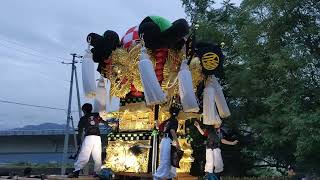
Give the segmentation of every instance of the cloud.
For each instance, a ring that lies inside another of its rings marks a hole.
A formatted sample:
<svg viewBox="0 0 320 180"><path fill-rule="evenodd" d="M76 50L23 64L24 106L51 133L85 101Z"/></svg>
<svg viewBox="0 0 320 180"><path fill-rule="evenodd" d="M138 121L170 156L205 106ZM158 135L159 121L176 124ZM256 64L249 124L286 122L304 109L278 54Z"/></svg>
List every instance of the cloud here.
<svg viewBox="0 0 320 180"><path fill-rule="evenodd" d="M180 0L163 0L159 1L151 0L141 0L137 1L123 0L105 1L107 0L96 0L92 1L84 0L2 0L0 10L0 99L8 100L32 104L66 108L68 99L70 74L71 67L60 63L71 59L70 53L77 53L82 54L87 46L85 39L88 33L95 32L101 34L108 29L115 30L121 37L131 27L137 25L145 16L152 15L159 15L167 18L172 21L186 16ZM64 123L66 119L66 112L57 112L53 110L47 110L20 106L10 104L0 103L1 112L5 112L0 114L1 129L20 127L29 124L38 124L47 122ZM81 65L77 64L79 70L78 74L81 88ZM73 109L77 109L74 90L73 103ZM82 96L82 102L87 101ZM76 113L74 119L78 118Z"/></svg>
<svg viewBox="0 0 320 180"><path fill-rule="evenodd" d="M0 99L38 105L66 108L68 99L70 74L71 67L60 63L63 60L71 59L70 53L75 52L81 54L87 46L85 41L87 34L91 32L102 33L109 29L116 31L121 36L131 27L138 24L145 16L152 14L157 14L172 20L186 16L179 0L150 1L148 0L132 1L127 1L121 0L113 1L97 0L93 1L77 0L70 0L66 1L62 0L27 0L23 1L17 0L2 0L0 10L0 82L1 86L0 91ZM2 110L0 115L1 129L20 127L29 124L38 124L47 122L64 123L66 119L66 113L63 111L59 111L27 107L10 104L0 103L0 107ZM73 109L77 110L75 91L73 91ZM81 65L78 63L78 77L81 78ZM82 96L82 102L87 101ZM74 114L76 121L77 113Z"/></svg>

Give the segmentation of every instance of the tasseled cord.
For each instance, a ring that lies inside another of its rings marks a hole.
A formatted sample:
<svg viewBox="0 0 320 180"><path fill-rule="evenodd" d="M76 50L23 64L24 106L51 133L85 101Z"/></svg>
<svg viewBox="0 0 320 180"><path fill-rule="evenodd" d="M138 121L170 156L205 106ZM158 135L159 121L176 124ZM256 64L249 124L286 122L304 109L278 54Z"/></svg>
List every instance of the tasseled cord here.
<svg viewBox="0 0 320 180"><path fill-rule="evenodd" d="M225 118L229 116L230 116L230 112L223 94L222 89L215 76L211 74L206 81L206 86L204 90L203 105L203 123L207 125L220 124L221 124L221 120L220 117ZM217 110L218 107L218 112Z"/></svg>
<svg viewBox="0 0 320 180"><path fill-rule="evenodd" d="M146 47L142 47L141 50L140 60L138 65L140 73L141 80L143 85L145 98L147 105L151 105L160 104L166 101L166 95L162 90L155 73L153 65L147 53Z"/></svg>
<svg viewBox="0 0 320 180"><path fill-rule="evenodd" d="M85 55L83 56L82 65L82 77L83 89L85 97L90 99L94 98L96 94L95 73L94 67L94 63L92 59L92 54L90 50L90 48L88 45L88 49L85 50Z"/></svg>
<svg viewBox="0 0 320 180"><path fill-rule="evenodd" d="M105 81L103 77L101 76L98 81L97 86L96 95L94 103L94 112L97 112L102 113L106 111L106 92Z"/></svg>
<svg viewBox="0 0 320 180"><path fill-rule="evenodd" d="M184 112L197 112L199 111L199 107L197 101L194 91L192 81L192 76L190 71L189 68L187 60L183 60L185 61L182 61L180 69L178 76L179 80L179 90L181 101L181 102L183 109Z"/></svg>

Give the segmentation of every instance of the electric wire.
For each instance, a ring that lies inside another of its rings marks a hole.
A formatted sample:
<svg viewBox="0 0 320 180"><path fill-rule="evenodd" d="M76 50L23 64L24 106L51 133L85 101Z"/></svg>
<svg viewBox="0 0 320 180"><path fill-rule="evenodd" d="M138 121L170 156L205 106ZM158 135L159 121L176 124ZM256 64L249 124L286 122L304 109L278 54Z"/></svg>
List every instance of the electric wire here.
<svg viewBox="0 0 320 180"><path fill-rule="evenodd" d="M7 48L11 50L16 50L14 51L18 52L31 56L43 59L40 61L44 61L54 63L60 63L61 61L60 62L56 59L55 59L48 57L43 56L35 54L34 54L30 52L22 50L16 47L12 47L11 45L11 47L6 44L4 44L4 43L0 41L0 46ZM53 59L51 60L46 60L48 59Z"/></svg>
<svg viewBox="0 0 320 180"><path fill-rule="evenodd" d="M16 46L20 46L21 48L26 49L30 51L36 52L39 55L44 57L48 57L48 54L32 48L28 47L20 42L14 41L15 40L10 40L6 38L2 35L0 35L0 40L5 41L5 42ZM49 55L49 56L54 58L55 59L70 60L70 59L65 58L57 56Z"/></svg>
<svg viewBox="0 0 320 180"><path fill-rule="evenodd" d="M60 108L49 106L37 105L25 103L17 102L14 101L0 100L0 104L1 103L13 104L18 105L30 107L41 108L55 110L65 111L65 112L68 110L61 108ZM79 112L77 111L71 111L74 112Z"/></svg>

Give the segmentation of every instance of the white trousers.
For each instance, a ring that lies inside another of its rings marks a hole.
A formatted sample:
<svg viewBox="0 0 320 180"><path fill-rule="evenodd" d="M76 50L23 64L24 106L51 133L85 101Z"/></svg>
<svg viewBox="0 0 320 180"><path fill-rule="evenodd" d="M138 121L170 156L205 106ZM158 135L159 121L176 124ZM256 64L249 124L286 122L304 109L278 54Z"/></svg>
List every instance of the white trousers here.
<svg viewBox="0 0 320 180"><path fill-rule="evenodd" d="M101 168L102 163L101 160L101 137L99 136L94 135L85 136L85 137L81 147L81 150L78 156L77 160L74 165L76 171L83 169L84 167L88 162L91 154L94 161L94 170L95 172L99 172Z"/></svg>
<svg viewBox="0 0 320 180"><path fill-rule="evenodd" d="M171 165L171 139L167 137L163 137L160 144L160 164L156 171L157 172L153 175L154 179L155 180L164 179L164 178L168 179L176 177L176 168Z"/></svg>
<svg viewBox="0 0 320 180"><path fill-rule="evenodd" d="M221 152L220 148L210 149L207 148L206 151L206 157L205 172L214 173L212 172L219 173L223 171L223 166L224 166L221 154Z"/></svg>

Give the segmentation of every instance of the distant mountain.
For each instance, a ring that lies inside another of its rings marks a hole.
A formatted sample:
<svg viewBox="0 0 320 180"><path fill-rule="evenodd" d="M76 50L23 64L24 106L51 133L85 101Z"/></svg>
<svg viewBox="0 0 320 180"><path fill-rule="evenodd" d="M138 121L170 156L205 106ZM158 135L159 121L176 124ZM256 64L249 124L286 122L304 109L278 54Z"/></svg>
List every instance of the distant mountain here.
<svg viewBox="0 0 320 180"><path fill-rule="evenodd" d="M44 124L36 125L27 125L21 128L17 128L11 129L9 130L61 130L59 129L64 130L66 125L64 124L48 123L42 123ZM100 129L108 129L111 127L107 127L104 125L100 124ZM78 126L74 127L77 128L77 127ZM70 127L71 129L71 126Z"/></svg>
<svg viewBox="0 0 320 180"><path fill-rule="evenodd" d="M11 130L39 130L54 129L63 129L61 130L65 129L65 126L67 125L63 124L49 123L42 123L44 124L36 125L27 125L21 128L15 128Z"/></svg>

